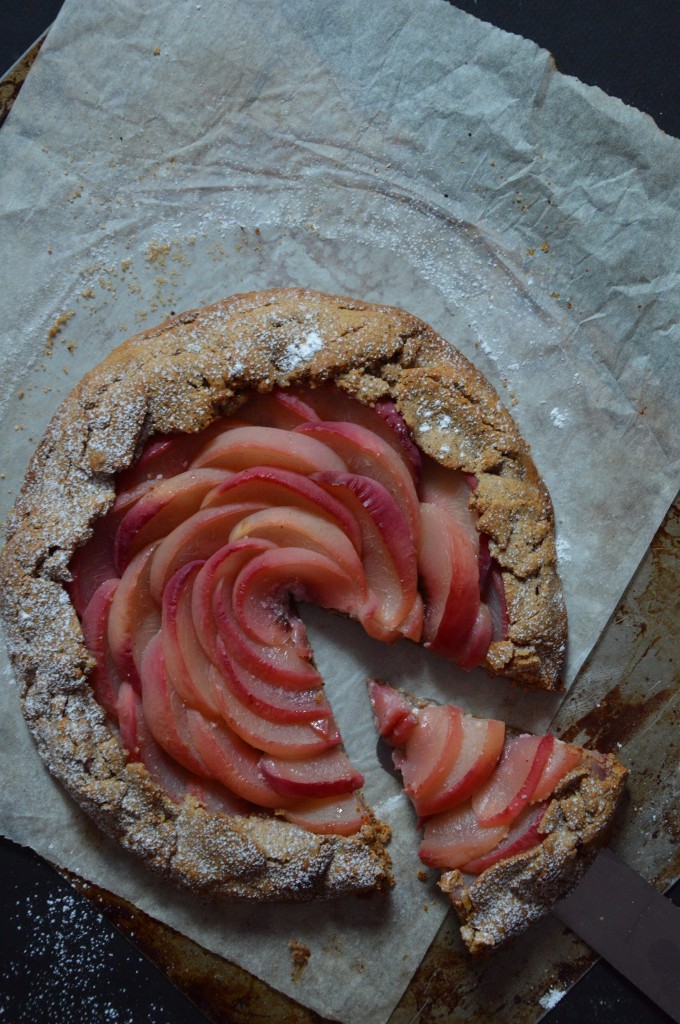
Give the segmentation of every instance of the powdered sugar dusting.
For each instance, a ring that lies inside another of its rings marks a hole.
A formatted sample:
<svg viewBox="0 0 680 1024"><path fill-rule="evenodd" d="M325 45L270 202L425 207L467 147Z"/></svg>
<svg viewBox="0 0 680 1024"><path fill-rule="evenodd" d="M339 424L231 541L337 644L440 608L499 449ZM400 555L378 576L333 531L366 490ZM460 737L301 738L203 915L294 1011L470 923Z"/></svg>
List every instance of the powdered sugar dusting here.
<svg viewBox="0 0 680 1024"><path fill-rule="evenodd" d="M155 990L163 984L148 977L151 972L141 956L113 932L77 893L51 886L48 893L37 882L28 895L23 895L15 913L11 909L4 925L5 933L14 935L0 969L0 1017L18 1021L57 1020L65 1024L96 1020L113 1024L134 1024L141 1011L148 1024L158 1024L167 1019L167 1009L157 1002ZM126 985L121 987L118 974L124 956L126 963ZM28 985L18 985L16 978L28 978Z"/></svg>
<svg viewBox="0 0 680 1024"><path fill-rule="evenodd" d="M550 417L552 422L555 427L560 428L564 427L567 422L568 422L569 416L568 412L557 407L553 407L550 412Z"/></svg>
<svg viewBox="0 0 680 1024"><path fill-rule="evenodd" d="M313 329L306 333L294 338L288 344L282 355L277 361L280 369L285 372L292 372L306 363L318 352L323 348L325 342L317 330Z"/></svg>
<svg viewBox="0 0 680 1024"><path fill-rule="evenodd" d="M540 996L539 1002L542 1008L547 1011L553 1009L558 1004L565 994L565 990L554 988Z"/></svg>

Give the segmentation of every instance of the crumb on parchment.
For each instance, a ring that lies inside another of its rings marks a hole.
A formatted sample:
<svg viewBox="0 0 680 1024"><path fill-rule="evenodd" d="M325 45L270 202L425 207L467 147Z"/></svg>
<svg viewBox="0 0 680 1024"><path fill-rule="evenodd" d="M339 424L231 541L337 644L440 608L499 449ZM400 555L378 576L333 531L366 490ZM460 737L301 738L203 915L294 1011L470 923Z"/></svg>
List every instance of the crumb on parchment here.
<svg viewBox="0 0 680 1024"><path fill-rule="evenodd" d="M293 967L291 976L293 981L297 981L306 967L311 955L311 951L306 944L296 939L289 940L289 946Z"/></svg>
<svg viewBox="0 0 680 1024"><path fill-rule="evenodd" d="M51 354L53 349L54 341L61 333L66 324L75 316L75 310L67 310L55 319L48 330L48 335L45 344L45 354Z"/></svg>

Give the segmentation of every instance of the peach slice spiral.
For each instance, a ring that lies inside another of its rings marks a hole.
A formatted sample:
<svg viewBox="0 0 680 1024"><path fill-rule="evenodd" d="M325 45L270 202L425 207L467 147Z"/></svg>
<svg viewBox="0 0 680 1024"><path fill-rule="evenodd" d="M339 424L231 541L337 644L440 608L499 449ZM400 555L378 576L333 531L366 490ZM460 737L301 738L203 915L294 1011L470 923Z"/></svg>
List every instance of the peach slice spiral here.
<svg viewBox="0 0 680 1024"><path fill-rule="evenodd" d="M391 642L403 636L421 642L469 667L483 661L490 643L508 628L500 572L493 572L467 501L473 481L422 458L395 406L383 400L372 410L330 386L298 395L281 392L255 396L234 416L220 419L198 434L151 437L136 463L117 478L118 495L112 510L95 524L92 536L72 557L70 595L82 622L85 642L97 664L91 678L96 696L133 762L140 761L175 802L191 795L219 814L277 813L313 832L353 835L368 818L357 792L364 780L347 759L296 605L305 600L356 618L370 635ZM443 736L436 766L421 768L444 780L451 775ZM450 715L447 736L464 747L466 733L458 717ZM412 793L427 804L428 779L420 779Z"/></svg>

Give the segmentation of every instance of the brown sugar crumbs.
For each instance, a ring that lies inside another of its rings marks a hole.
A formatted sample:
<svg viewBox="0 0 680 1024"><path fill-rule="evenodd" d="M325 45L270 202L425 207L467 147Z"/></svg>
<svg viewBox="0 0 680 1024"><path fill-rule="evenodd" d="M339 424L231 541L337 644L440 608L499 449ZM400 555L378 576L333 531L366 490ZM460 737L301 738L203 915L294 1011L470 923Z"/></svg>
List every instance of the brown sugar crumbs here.
<svg viewBox="0 0 680 1024"><path fill-rule="evenodd" d="M75 310L68 310L63 313L53 321L48 331L45 347L46 354L50 354L55 340L61 333L66 324L72 319L75 314Z"/></svg>

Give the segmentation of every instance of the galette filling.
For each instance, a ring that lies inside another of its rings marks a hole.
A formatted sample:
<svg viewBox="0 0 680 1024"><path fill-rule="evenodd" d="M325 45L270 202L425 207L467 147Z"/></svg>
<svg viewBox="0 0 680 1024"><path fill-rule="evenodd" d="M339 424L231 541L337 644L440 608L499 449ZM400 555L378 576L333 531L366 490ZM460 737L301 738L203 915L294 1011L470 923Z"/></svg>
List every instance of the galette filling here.
<svg viewBox="0 0 680 1024"><path fill-rule="evenodd" d="M424 829L419 854L424 864L442 870L459 869L474 876L501 860L536 847L545 838L540 824L550 799L560 781L582 762L582 749L559 740L551 734L540 736L525 734L507 735L503 721L473 717L450 705L413 706L402 694L385 684L372 680L368 688L379 734L393 749L393 761Z"/></svg>
<svg viewBox="0 0 680 1024"><path fill-rule="evenodd" d="M90 678L97 699L132 762L143 762L152 778L178 803L190 794L212 811L229 815L275 813L315 833L353 835L369 817L358 792L364 781L348 760L297 607L305 601L351 616L373 637L390 643L405 636L470 668L482 663L492 642L507 638L508 620L502 577L469 502L477 480L421 455L395 405L386 399L368 408L333 386L303 392L279 391L253 397L233 416L217 420L200 433L151 437L135 464L117 477L115 502L71 560L70 597L81 620L85 643L97 663ZM494 793L481 798L482 763L500 771L506 757L502 723L481 723L449 708L445 738L429 723L435 712L418 712L418 728L407 736L390 732L400 752L407 788L422 818L427 818L423 858L438 865L458 833L469 836L465 863L488 855L487 836L508 843L511 820L533 813L533 797L508 818ZM432 752L416 756L412 748L427 731L434 731ZM467 733L486 728L482 755ZM466 795L453 812L444 790Z"/></svg>

